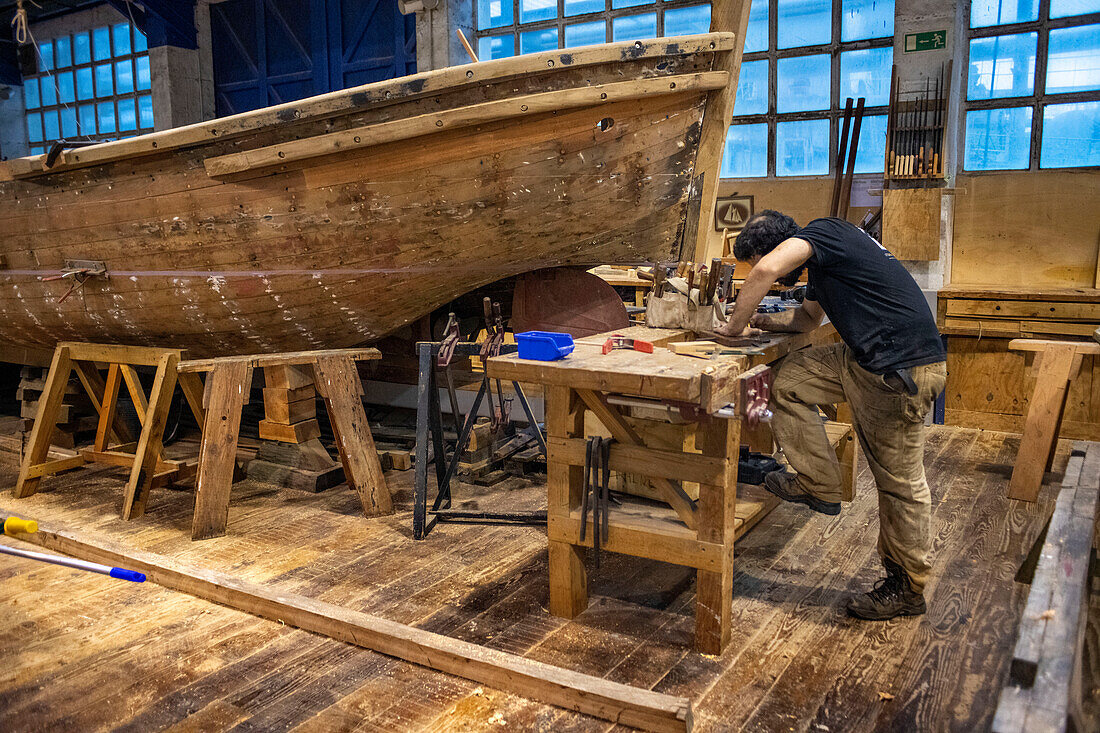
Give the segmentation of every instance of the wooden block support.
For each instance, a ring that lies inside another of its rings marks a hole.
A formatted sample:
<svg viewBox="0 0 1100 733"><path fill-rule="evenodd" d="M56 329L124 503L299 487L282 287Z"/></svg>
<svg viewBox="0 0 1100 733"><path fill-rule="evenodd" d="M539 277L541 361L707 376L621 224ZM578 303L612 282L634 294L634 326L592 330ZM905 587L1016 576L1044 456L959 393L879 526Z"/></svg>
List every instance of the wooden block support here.
<svg viewBox="0 0 1100 733"><path fill-rule="evenodd" d="M317 419L312 419L290 425L278 423L266 419L259 422L259 435L261 439L293 443L302 443L319 437L321 432Z"/></svg>

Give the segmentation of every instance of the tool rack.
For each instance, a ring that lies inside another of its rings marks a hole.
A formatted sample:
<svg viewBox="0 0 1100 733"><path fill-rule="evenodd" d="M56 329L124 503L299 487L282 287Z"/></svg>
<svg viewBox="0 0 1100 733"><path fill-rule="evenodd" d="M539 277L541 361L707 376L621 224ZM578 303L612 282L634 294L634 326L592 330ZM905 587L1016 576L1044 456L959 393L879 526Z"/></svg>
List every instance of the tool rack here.
<svg viewBox="0 0 1100 733"><path fill-rule="evenodd" d="M593 413L614 438L609 457L611 471L647 476L669 507L622 497L622 505L611 509L604 550L694 567L697 571L696 648L705 653L720 654L730 639L734 540L756 524L778 501L761 491L750 500L738 502L737 472L740 444L750 431L742 429L740 415L742 380L759 374L759 368L798 348L829 342L836 334L829 324L809 333L777 335L758 346L745 348L742 354L709 361L676 354L666 348L668 343L693 339L690 331L636 327L619 333L655 343L655 354L619 349L603 355L601 349L609 333L580 339L572 356L555 362L521 360L511 353L487 360L488 377L546 385L550 612L571 619L588 606L586 548L592 547L596 528L588 520L585 538L581 540L581 513L586 445L585 412ZM675 406L694 418L697 453L650 448L621 409L622 397L648 399ZM682 490L679 481L699 483L699 501L694 501Z"/></svg>

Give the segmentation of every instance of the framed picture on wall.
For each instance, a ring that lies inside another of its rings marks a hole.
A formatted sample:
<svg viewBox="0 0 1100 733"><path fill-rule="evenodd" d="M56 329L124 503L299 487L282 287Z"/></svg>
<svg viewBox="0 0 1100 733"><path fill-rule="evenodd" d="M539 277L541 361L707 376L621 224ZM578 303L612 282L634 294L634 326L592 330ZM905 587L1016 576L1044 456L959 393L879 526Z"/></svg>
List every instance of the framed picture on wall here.
<svg viewBox="0 0 1100 733"><path fill-rule="evenodd" d="M752 195L734 195L718 196L715 211L715 230L720 232L724 230L739 231L754 212L754 200Z"/></svg>

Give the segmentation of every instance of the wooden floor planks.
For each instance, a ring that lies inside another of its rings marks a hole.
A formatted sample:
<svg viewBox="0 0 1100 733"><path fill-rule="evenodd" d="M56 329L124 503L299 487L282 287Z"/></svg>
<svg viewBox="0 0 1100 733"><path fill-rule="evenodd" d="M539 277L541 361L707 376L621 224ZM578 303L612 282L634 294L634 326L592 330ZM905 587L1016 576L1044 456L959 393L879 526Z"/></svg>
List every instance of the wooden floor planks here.
<svg viewBox="0 0 1100 733"><path fill-rule="evenodd" d="M926 464L933 492L936 559L928 616L876 624L851 620L841 610L846 595L869 587L880 575L874 548L878 513L867 469L859 475L856 500L834 519L781 505L737 545L733 641L718 659L691 651L694 586L690 573L674 566L605 554L600 571L592 570L592 606L571 623L548 615L545 537L538 529L442 525L422 544L410 540L408 473L389 472L398 515L369 520L360 516L356 495L344 486L314 496L244 481L234 486L228 537L190 542L191 491L154 491L145 518L125 523L116 516L124 474L104 466L46 479L35 497L12 500L15 469L0 464L0 509L111 537L113 541L458 638L628 684L693 697L697 730L839 730L988 728L1027 591L1012 580L1051 505L1049 482L1036 505L1007 501L1003 494L1019 437L980 431L939 428L930 431ZM507 729L604 730L610 725L150 585L136 586L93 575L7 557L1 562L0 647L12 661L0 675L0 728L175 730L488 730ZM463 486L456 493L458 508L528 509L545 500L544 487L518 479L494 490Z"/></svg>

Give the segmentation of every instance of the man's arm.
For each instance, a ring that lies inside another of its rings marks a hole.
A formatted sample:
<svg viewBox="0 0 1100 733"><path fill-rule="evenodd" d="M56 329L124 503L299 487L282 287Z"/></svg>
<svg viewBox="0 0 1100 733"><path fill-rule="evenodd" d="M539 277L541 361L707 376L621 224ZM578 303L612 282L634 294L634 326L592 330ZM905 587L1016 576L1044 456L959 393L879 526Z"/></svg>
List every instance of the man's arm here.
<svg viewBox="0 0 1100 733"><path fill-rule="evenodd" d="M758 261L753 267L741 289L736 300L734 309L726 325L716 330L717 334L729 336L739 336L747 327L758 306L776 279L790 273L806 262L813 253L811 245L806 241L796 237L792 237L782 242L773 250Z"/></svg>
<svg viewBox="0 0 1100 733"><path fill-rule="evenodd" d="M821 324L824 313L822 307L814 300L805 300L801 306L788 309L782 313L774 314L754 314L750 320L750 326L766 331L775 332L806 332L812 330Z"/></svg>

